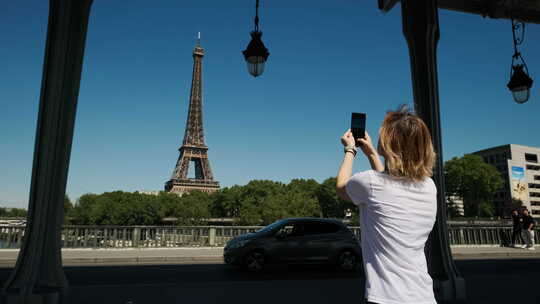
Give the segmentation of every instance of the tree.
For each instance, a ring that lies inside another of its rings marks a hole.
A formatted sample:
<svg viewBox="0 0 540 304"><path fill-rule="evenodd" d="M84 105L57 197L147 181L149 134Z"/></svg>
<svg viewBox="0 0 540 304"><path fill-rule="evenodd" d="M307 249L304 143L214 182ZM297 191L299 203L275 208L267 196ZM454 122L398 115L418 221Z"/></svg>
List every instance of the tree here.
<svg viewBox="0 0 540 304"><path fill-rule="evenodd" d="M276 207L277 200L272 198L282 195L286 192L286 186L282 183L269 180L252 180L246 186L239 187L238 191L233 198L234 207L237 208L235 217L239 225L259 225L264 222L262 213L264 212L266 220L267 221L274 217L275 212L272 212L267 209L274 209L279 208L279 203Z"/></svg>
<svg viewBox="0 0 540 304"><path fill-rule="evenodd" d="M344 218L347 211L351 211L353 215L353 220L355 221L357 217L358 211L358 207L351 202L342 199L337 196L336 189L336 177L326 179L317 189L316 195L320 208L323 217L328 218Z"/></svg>
<svg viewBox="0 0 540 304"><path fill-rule="evenodd" d="M27 210L23 208L0 208L0 217L13 218L23 218L27 217Z"/></svg>
<svg viewBox="0 0 540 304"><path fill-rule="evenodd" d="M316 193L320 185L318 182L313 179L292 179L290 183L286 186L286 191L290 192L303 193L314 198L316 198Z"/></svg>
<svg viewBox="0 0 540 304"><path fill-rule="evenodd" d="M262 221L260 210L262 210L258 207L258 203L256 197L250 196L241 201L241 205L237 219L239 225L260 225Z"/></svg>
<svg viewBox="0 0 540 304"><path fill-rule="evenodd" d="M158 225L162 223L161 219L174 213L174 204L178 203L179 197L174 194L161 193L157 196L139 193L138 192L132 193L120 191L108 192L99 195L93 194L86 194L80 197L75 206L71 212L71 223L79 225Z"/></svg>
<svg viewBox="0 0 540 304"><path fill-rule="evenodd" d="M177 219L177 225L200 225L205 224L206 219L210 218L210 196L208 193L199 191L193 191L189 193L175 199L174 205L173 214Z"/></svg>
<svg viewBox="0 0 540 304"><path fill-rule="evenodd" d="M327 180L322 188L314 179L294 179L288 184L267 180L254 180L243 186L234 186L221 189L213 193L194 191L182 196L161 191L158 195L149 195L136 192L132 193L120 191L108 192L99 195L93 194L86 194L80 197L70 213L72 223L78 225L161 225L163 217L176 217L178 225L199 225L206 224L207 219L213 217L231 217L235 219L235 223L241 225L266 225L283 218L292 217L320 217L326 214L328 217L343 218L346 210L357 210L354 205L338 198L335 191L335 178Z"/></svg>
<svg viewBox="0 0 540 304"><path fill-rule="evenodd" d="M288 199L285 194L278 194L280 195L271 196L264 198L261 203L258 213L260 214L260 219L263 225L267 225L276 221L277 220L291 216L287 207L288 203L289 205ZM258 218L254 217L253 220L259 220ZM256 222L252 224L257 224Z"/></svg>
<svg viewBox="0 0 540 304"><path fill-rule="evenodd" d="M235 186L224 188L212 194L211 198L212 202L210 207L210 211L213 217L230 217L235 218L239 217L240 211L242 204L243 195L243 191L241 186L235 185Z"/></svg>
<svg viewBox="0 0 540 304"><path fill-rule="evenodd" d="M283 200L286 205L284 207L290 217L322 217L322 212L320 206L316 198L315 194L308 192L289 192L284 195Z"/></svg>
<svg viewBox="0 0 540 304"><path fill-rule="evenodd" d="M492 203L490 203L486 201L481 201L478 207L478 216L481 217L493 217L495 214L495 209Z"/></svg>
<svg viewBox="0 0 540 304"><path fill-rule="evenodd" d="M496 168L484 162L481 156L471 154L467 154L460 158L455 157L444 163L444 172L447 196L457 196L463 199L465 216L467 217L482 216L493 216L494 210L492 202L495 192L501 188L503 181L499 173Z"/></svg>
<svg viewBox="0 0 540 304"><path fill-rule="evenodd" d="M98 205L98 195L94 194L84 194L78 199L72 212L72 223L76 225L96 225L100 218L102 213L101 208L102 206Z"/></svg>
<svg viewBox="0 0 540 304"><path fill-rule="evenodd" d="M158 195L155 198L156 203L159 207L158 215L159 215L160 220L166 217L172 217L174 216L174 212L175 206L178 202L179 198L177 194L171 193L164 191L160 191Z"/></svg>
<svg viewBox="0 0 540 304"><path fill-rule="evenodd" d="M286 192L286 186L282 183L269 180L252 180L246 185L242 187L243 197L254 197L259 201L266 197Z"/></svg>
<svg viewBox="0 0 540 304"><path fill-rule="evenodd" d="M70 217L74 206L73 205L70 199L66 193L64 200L63 208L64 214L64 222L65 224L69 224L70 222Z"/></svg>
<svg viewBox="0 0 540 304"><path fill-rule="evenodd" d="M281 219L291 217L320 217L321 215L320 207L315 197L308 192L290 191L289 192L278 194L274 196L269 196L262 200L259 210L260 218L263 225L267 225Z"/></svg>

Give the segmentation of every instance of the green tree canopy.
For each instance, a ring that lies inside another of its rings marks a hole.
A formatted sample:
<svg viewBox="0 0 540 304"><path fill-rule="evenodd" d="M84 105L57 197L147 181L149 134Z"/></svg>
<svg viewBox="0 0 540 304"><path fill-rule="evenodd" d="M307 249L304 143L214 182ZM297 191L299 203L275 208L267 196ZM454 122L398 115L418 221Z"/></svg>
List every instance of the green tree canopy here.
<svg viewBox="0 0 540 304"><path fill-rule="evenodd" d="M100 195L92 194L86 194L80 197L71 214L72 216L71 221L73 224L94 225L156 225L160 223L163 212L158 196L143 194L137 192L133 193L118 191L107 192Z"/></svg>
<svg viewBox="0 0 540 304"><path fill-rule="evenodd" d="M337 179L333 177L325 180L318 188L316 194L320 207L323 217L330 218L344 218L347 210L351 210L353 214L353 220L355 220L357 216L358 212L358 207L351 202L342 199L337 196L336 189L336 183Z"/></svg>
<svg viewBox="0 0 540 304"><path fill-rule="evenodd" d="M210 218L210 214L209 207L211 203L210 194L204 192L198 191L193 191L180 197L174 198L175 205L174 206L172 215L177 218L177 225L201 225L205 223L204 220Z"/></svg>
<svg viewBox="0 0 540 304"><path fill-rule="evenodd" d="M70 199L66 193L64 200L63 209L64 209L64 213L66 216L70 213L73 208L73 205Z"/></svg>
<svg viewBox="0 0 540 304"><path fill-rule="evenodd" d="M310 196L311 196L316 199L316 193L320 185L318 182L313 179L292 179L290 183L286 186L286 191L291 192L301 193L305 193Z"/></svg>
<svg viewBox="0 0 540 304"><path fill-rule="evenodd" d="M0 217L11 218L25 218L27 215L27 210L23 208L4 208L0 207Z"/></svg>
<svg viewBox="0 0 540 304"><path fill-rule="evenodd" d="M501 188L503 181L499 173L496 168L484 162L481 156L471 154L467 154L459 158L455 157L448 161L444 165L444 172L447 196L457 196L463 199L465 216L469 217L476 216L494 216L494 210L492 202L495 192Z"/></svg>
<svg viewBox="0 0 540 304"><path fill-rule="evenodd" d="M227 217L238 218L240 215L240 210L242 206L243 195L242 186L235 185L235 186L224 188L212 194L212 198L213 204L209 207L213 217Z"/></svg>
<svg viewBox="0 0 540 304"><path fill-rule="evenodd" d="M108 192L101 194L86 194L80 197L73 208L65 206L70 210L70 223L84 225L159 225L166 224L161 220L166 217L175 217L177 225L205 225L207 219L214 217L225 218L233 218L236 225L266 225L283 218L292 217L323 217L344 218L346 210L351 209L356 216L357 208L351 202L343 201L337 197L335 189L336 178L329 178L322 185L312 179L294 179L288 184L267 180L254 180L243 186L237 186L227 187L213 193L208 193L196 191L181 196L171 193L161 192L157 195L149 195L136 192L132 193L120 191Z"/></svg>

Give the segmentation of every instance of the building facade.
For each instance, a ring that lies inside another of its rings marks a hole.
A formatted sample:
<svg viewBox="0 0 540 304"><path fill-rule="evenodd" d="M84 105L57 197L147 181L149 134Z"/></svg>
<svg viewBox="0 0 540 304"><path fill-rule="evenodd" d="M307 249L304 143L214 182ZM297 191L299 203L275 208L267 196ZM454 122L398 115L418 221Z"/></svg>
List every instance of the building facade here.
<svg viewBox="0 0 540 304"><path fill-rule="evenodd" d="M152 195L157 195L155 196L159 195L160 191L154 190L138 190L140 191L136 191L141 194Z"/></svg>
<svg viewBox="0 0 540 304"><path fill-rule="evenodd" d="M460 216L464 216L464 204L462 198L461 198L457 196L448 196L447 199L448 208L453 208L453 212L455 212L455 214L448 214L449 217L455 215Z"/></svg>
<svg viewBox="0 0 540 304"><path fill-rule="evenodd" d="M530 210L532 216L536 218L540 218L540 148L513 144L509 144L490 148L472 153L482 157L485 162L493 166L500 172L503 179L503 187L495 194L494 203L496 209L498 213L507 216L517 203L521 202L522 206Z"/></svg>

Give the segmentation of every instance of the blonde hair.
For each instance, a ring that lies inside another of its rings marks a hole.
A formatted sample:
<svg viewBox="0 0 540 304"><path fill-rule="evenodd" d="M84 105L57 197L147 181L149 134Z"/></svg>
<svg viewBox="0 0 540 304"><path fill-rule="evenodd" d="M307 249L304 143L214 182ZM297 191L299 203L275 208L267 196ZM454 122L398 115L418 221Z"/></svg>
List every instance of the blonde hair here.
<svg viewBox="0 0 540 304"><path fill-rule="evenodd" d="M420 181L432 176L436 158L429 130L421 118L411 112L406 105L402 105L395 111L389 111L386 116L379 131L379 136L378 151L385 159L385 167L388 174L392 176L406 178L415 181Z"/></svg>

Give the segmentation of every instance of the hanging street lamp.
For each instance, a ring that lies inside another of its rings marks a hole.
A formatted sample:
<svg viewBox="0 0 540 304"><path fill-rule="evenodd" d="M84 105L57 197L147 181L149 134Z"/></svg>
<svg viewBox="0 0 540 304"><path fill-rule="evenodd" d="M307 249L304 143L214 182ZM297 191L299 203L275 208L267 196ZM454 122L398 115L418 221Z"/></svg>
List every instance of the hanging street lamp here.
<svg viewBox="0 0 540 304"><path fill-rule="evenodd" d="M510 72L510 80L507 85L513 96L515 102L521 104L526 102L530 96L530 88L532 87L533 81L529 75L527 66L523 58L517 48L524 40L525 22L517 21L511 18L513 38L514 52L512 59L512 64ZM521 33L520 37L516 39L516 32L520 31Z"/></svg>
<svg viewBox="0 0 540 304"><path fill-rule="evenodd" d="M529 77L528 73L523 70L524 66L526 69L526 66L519 64L512 66L513 73L511 74L511 78L507 85L511 92L515 101L520 104L527 102L530 96L530 89L532 86L533 80Z"/></svg>
<svg viewBox="0 0 540 304"><path fill-rule="evenodd" d="M259 31L259 18L258 16L259 0L256 0L255 30L251 32L251 40L248 45L246 49L242 52L246 61L247 65L248 71L252 76L257 77L261 75L264 71L265 63L270 53L268 51L261 39L263 33Z"/></svg>

